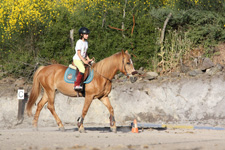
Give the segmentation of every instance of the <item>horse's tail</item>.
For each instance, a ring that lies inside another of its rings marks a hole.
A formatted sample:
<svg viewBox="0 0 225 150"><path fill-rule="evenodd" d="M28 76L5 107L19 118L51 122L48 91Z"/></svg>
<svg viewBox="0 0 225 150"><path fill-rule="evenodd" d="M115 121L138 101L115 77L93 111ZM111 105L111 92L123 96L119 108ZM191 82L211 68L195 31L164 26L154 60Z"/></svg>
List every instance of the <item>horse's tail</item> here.
<svg viewBox="0 0 225 150"><path fill-rule="evenodd" d="M38 75L40 71L41 70L45 67L44 66L40 66L35 73L33 79L33 83L31 93L27 104L26 109L28 116L32 116L32 107L35 103L40 93L41 89L40 83L37 77L38 77Z"/></svg>

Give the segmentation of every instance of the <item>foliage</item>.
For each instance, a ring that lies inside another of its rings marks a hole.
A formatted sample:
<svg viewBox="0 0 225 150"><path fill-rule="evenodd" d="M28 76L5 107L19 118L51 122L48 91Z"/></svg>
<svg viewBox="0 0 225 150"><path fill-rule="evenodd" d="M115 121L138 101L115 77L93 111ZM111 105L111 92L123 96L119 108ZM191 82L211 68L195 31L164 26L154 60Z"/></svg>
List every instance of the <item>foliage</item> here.
<svg viewBox="0 0 225 150"><path fill-rule="evenodd" d="M136 68L142 67L155 70L162 67L167 70L172 70L179 62L178 60L188 51L193 47L200 45L204 45L207 57L213 55L212 47L225 39L225 18L223 13L225 6L225 0L123 0L53 0L49 1L41 0L1 0L0 15L0 58L1 68L14 75L23 76L30 78L35 70L40 65L47 65L53 63L58 63L66 65L70 63L75 52L73 47L71 47L70 30L74 28L74 42L79 39L77 32L80 27L84 26L90 29L91 33L89 37L89 47L88 52L90 57L95 57L97 61L109 56L123 49L128 50L134 56L133 60ZM169 13L172 13L172 17L167 24L163 46L159 44L160 35L162 31L163 24Z"/></svg>

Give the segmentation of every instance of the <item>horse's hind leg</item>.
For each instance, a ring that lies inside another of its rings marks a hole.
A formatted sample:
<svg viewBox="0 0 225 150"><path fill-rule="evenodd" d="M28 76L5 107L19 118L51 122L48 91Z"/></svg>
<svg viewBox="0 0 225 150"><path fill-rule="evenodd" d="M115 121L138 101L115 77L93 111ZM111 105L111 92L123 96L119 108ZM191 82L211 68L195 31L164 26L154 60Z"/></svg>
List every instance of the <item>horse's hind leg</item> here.
<svg viewBox="0 0 225 150"><path fill-rule="evenodd" d="M100 99L104 105L108 108L110 115L109 120L110 118L110 127L113 132L117 132L116 124L114 116L114 111L113 107L112 107L108 97L104 97Z"/></svg>
<svg viewBox="0 0 225 150"><path fill-rule="evenodd" d="M41 100L40 100L37 106L36 113L35 112L33 123L32 122L34 129L38 130L37 129L37 125L39 116L41 111L43 107L47 102L48 101L48 97L45 91Z"/></svg>
<svg viewBox="0 0 225 150"><path fill-rule="evenodd" d="M52 91L48 91L48 96L49 100L48 98L48 103L47 107L50 111L54 117L58 125L60 130L63 131L65 130L63 125L60 119L56 113L55 111L54 102L54 98L55 92L53 89Z"/></svg>

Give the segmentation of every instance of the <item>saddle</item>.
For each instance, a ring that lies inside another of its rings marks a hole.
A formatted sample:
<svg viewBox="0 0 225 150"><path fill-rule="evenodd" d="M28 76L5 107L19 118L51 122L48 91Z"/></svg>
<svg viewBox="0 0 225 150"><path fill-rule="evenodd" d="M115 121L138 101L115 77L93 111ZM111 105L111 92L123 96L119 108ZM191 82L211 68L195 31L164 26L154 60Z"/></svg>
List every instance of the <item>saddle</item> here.
<svg viewBox="0 0 225 150"><path fill-rule="evenodd" d="M73 64L70 64L68 68L66 70L64 74L64 80L67 84L68 83L74 84L74 83L76 80L77 75L79 71L77 67L72 63ZM85 66L85 71L83 79L82 83L83 82L85 84L90 83L92 80L94 76L94 72L93 68L92 70L90 66L86 65Z"/></svg>

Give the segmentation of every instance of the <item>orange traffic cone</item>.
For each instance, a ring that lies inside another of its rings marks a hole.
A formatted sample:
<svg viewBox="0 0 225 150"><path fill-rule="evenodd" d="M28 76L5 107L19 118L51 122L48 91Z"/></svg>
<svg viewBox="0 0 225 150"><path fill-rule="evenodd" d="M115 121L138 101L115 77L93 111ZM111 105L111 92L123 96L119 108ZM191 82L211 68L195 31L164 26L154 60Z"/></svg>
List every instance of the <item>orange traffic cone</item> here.
<svg viewBox="0 0 225 150"><path fill-rule="evenodd" d="M140 133L138 131L137 122L135 118L133 124L132 129L132 133Z"/></svg>

